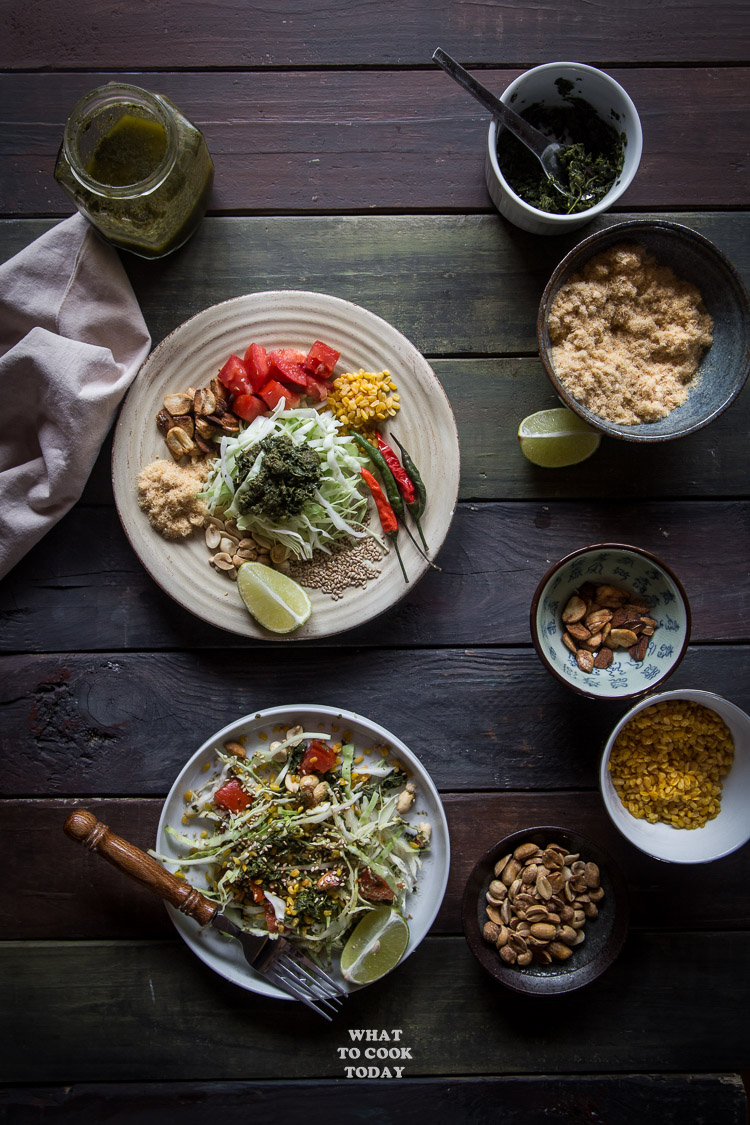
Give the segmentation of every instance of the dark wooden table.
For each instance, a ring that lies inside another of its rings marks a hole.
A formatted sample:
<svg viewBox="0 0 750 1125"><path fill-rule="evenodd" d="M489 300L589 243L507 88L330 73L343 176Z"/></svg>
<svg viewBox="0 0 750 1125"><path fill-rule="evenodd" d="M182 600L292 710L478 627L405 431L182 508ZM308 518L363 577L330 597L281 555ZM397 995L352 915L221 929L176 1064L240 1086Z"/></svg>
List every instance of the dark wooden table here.
<svg viewBox="0 0 750 1125"><path fill-rule="evenodd" d="M128 545L114 510L106 444L80 504L0 583L2 665L3 993L0 1120L11 1122L199 1122L209 1112L224 1123L285 1120L532 1122L745 1122L742 1072L750 1068L750 847L709 866L675 867L649 860L620 839L607 820L596 784L601 741L625 707L579 701L542 669L531 646L527 612L536 583L552 560L590 541L620 539L653 550L675 569L690 595L694 625L691 646L671 685L713 689L750 711L748 389L714 425L680 442L647 449L605 439L595 459L564 471L535 470L518 452L515 431L523 415L556 403L536 352L535 315L542 288L558 260L585 233L633 214L671 217L711 237L750 280L749 141L750 11L745 0L615 4L401 0L208 5L191 0L132 5L43 0L32 6L5 5L0 60L0 257L5 260L71 211L51 175L65 117L79 95L115 76L167 93L204 131L218 171L210 212L190 245L156 264L123 257L155 343L193 313L224 298L274 288L306 288L353 300L391 321L426 355L451 399L463 446L460 503L440 564L393 611L339 639L297 646L249 643L191 618L157 588ZM303 1009L244 993L212 975L178 940L162 906L62 836L66 811L81 803L141 846L151 845L162 800L187 756L222 723L259 707L298 701L301 681L306 699L359 710L393 730L421 757L442 792L454 854L448 891L433 930L412 958L385 980L353 997L331 1027ZM600 65L625 85L641 113L645 147L639 174L617 209L579 234L542 240L509 227L493 210L483 182L486 117L429 59L439 44L500 90L527 67L562 57ZM541 822L579 828L612 851L628 877L633 923L621 958L580 994L531 1002L497 987L476 964L461 934L460 897L467 874L481 851L509 831ZM355 1028L400 1029L409 1054L401 1080L347 1080L341 1053Z"/></svg>

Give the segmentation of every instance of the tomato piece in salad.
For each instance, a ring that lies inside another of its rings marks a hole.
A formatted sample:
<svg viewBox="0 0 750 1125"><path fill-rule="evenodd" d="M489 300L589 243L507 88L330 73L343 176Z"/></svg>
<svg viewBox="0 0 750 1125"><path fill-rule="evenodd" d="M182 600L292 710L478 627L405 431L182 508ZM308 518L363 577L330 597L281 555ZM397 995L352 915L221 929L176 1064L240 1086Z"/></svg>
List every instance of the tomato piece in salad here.
<svg viewBox="0 0 750 1125"><path fill-rule="evenodd" d="M272 904L266 899L264 906L264 913L267 927L270 933L279 933L279 928L278 923Z"/></svg>
<svg viewBox="0 0 750 1125"><path fill-rule="evenodd" d="M323 342L319 340L313 344L303 362L303 366L313 375L322 379L329 379L340 357L340 353Z"/></svg>
<svg viewBox="0 0 750 1125"><path fill-rule="evenodd" d="M315 773L322 774L327 772L338 762L338 752L318 740L311 740L309 744L298 769L300 775Z"/></svg>
<svg viewBox="0 0 750 1125"><path fill-rule="evenodd" d="M253 389L248 378L247 370L242 360L236 355L232 354L219 372L218 377L221 383L234 395L253 394Z"/></svg>
<svg viewBox="0 0 750 1125"><path fill-rule="evenodd" d="M376 874L368 867L364 867L359 874L358 883L361 896L371 902L385 902L392 903L396 896L384 878Z"/></svg>
<svg viewBox="0 0 750 1125"><path fill-rule="evenodd" d="M270 377L281 381L291 386L296 390L306 393L308 376L303 367L305 357L303 353L289 348L283 348L269 352L268 357L270 368Z"/></svg>
<svg viewBox="0 0 750 1125"><path fill-rule="evenodd" d="M232 411L245 422L250 423L258 416L267 412L267 407L265 402L257 396L253 394L241 394L234 397L232 405Z"/></svg>
<svg viewBox="0 0 750 1125"><path fill-rule="evenodd" d="M243 361L247 371L247 376L254 393L257 393L270 377L270 364L266 350L261 344L251 343L245 353Z"/></svg>
<svg viewBox="0 0 750 1125"><path fill-rule="evenodd" d="M276 380L270 379L260 391L259 395L270 409L274 408L283 397L286 401L286 409L295 409L299 404L300 400L300 396L281 384Z"/></svg>
<svg viewBox="0 0 750 1125"><path fill-rule="evenodd" d="M322 402L326 400L333 385L332 380L325 380L316 378L307 374L307 381L306 394L315 401Z"/></svg>
<svg viewBox="0 0 750 1125"><path fill-rule="evenodd" d="M233 813L244 811L253 801L253 796L244 789L237 778L232 778L216 791L213 798L214 804Z"/></svg>

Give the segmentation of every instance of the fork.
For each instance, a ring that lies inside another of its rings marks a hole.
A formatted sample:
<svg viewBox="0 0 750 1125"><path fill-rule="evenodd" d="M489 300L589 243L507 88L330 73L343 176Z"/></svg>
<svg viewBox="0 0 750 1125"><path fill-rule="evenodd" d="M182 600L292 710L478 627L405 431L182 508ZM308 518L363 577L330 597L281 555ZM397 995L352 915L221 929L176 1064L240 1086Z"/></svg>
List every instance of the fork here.
<svg viewBox="0 0 750 1125"><path fill-rule="evenodd" d="M106 859L120 870L159 895L177 909L203 926L210 925L238 941L249 964L279 988L330 1021L344 998L338 985L308 957L284 938L273 939L246 933L219 910L218 905L189 884L170 873L154 858L114 833L91 813L77 808L66 819L64 826L66 834Z"/></svg>

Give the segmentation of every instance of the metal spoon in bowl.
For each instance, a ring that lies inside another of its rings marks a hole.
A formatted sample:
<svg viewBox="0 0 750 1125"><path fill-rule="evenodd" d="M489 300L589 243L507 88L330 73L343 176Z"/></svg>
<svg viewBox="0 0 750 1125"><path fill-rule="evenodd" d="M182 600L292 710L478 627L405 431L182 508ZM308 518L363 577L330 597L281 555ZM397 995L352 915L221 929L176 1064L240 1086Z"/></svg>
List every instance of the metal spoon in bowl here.
<svg viewBox="0 0 750 1125"><path fill-rule="evenodd" d="M559 160L559 154L565 146L557 142L553 142L544 134L532 126L521 116L512 110L493 94L441 48L437 48L432 57L450 76L470 93L487 109L492 113L496 120L517 137L539 160L546 175L555 188L566 197L571 198L571 194L563 185L567 180L567 175Z"/></svg>

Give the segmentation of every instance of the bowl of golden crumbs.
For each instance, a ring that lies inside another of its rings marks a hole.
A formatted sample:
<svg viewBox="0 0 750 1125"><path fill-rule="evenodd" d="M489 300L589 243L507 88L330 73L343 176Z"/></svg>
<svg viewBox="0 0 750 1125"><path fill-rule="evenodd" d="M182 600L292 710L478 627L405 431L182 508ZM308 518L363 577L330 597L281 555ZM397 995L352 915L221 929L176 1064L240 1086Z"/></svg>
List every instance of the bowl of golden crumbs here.
<svg viewBox="0 0 750 1125"><path fill-rule="evenodd" d="M734 703L714 693L695 689L678 689L655 694L639 702L623 716L610 735L601 760L600 787L607 812L617 829L642 852L666 862L688 864L709 862L732 853L750 840L748 800L750 793L750 717Z"/></svg>
<svg viewBox="0 0 750 1125"><path fill-rule="evenodd" d="M537 323L538 346L543 365L561 401L591 425L614 438L638 442L666 441L692 433L716 419L741 392L750 371L750 299L738 271L709 239L683 225L664 220L637 219L615 224L587 237L563 258L552 274L541 299Z"/></svg>

